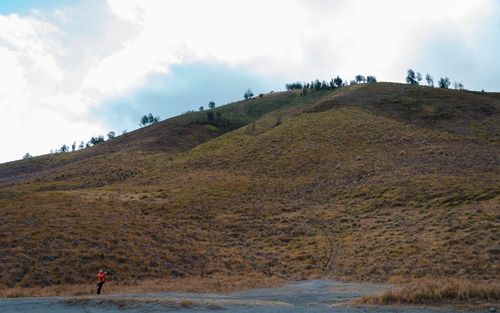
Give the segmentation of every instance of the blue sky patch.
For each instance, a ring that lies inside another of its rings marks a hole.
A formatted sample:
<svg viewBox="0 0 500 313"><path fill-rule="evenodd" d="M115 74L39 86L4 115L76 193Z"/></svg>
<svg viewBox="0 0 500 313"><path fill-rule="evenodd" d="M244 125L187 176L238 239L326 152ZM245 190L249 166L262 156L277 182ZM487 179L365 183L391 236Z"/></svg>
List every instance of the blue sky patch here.
<svg viewBox="0 0 500 313"><path fill-rule="evenodd" d="M219 64L193 63L195 64L173 65L169 74L153 74L147 78L140 88L122 96L108 101L101 105L94 113L95 117L102 120L115 131L120 131L124 129L131 130L138 127L140 117L145 114L150 113L163 119L175 116L189 110L198 110L200 106L207 107L210 101L214 101L217 106L243 99L244 92L250 87L256 94L283 89L283 82L267 79L248 72L241 68Z"/></svg>

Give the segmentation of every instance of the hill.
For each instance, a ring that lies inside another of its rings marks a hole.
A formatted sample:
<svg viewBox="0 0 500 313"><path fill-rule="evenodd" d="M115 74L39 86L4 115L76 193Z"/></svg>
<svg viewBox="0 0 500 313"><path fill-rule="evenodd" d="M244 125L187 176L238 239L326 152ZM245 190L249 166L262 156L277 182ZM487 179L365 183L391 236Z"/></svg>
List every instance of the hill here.
<svg viewBox="0 0 500 313"><path fill-rule="evenodd" d="M147 278L202 277L255 275L292 279L326 276L345 279L378 281L425 276L494 280L498 277L500 178L500 100L496 94L449 90L389 83L378 83L344 87L331 91L312 92L305 96L292 92L277 93L220 107L221 121L208 123L204 111L187 114L139 130L79 152L44 156L0 165L0 284L6 287L59 285L89 282L99 266L111 269L115 281L130 282Z"/></svg>

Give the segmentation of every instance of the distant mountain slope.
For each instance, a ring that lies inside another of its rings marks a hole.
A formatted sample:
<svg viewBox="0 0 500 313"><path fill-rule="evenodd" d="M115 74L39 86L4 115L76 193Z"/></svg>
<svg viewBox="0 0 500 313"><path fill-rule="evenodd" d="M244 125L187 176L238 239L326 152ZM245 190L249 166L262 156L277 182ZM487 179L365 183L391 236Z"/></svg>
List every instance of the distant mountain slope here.
<svg viewBox="0 0 500 313"><path fill-rule="evenodd" d="M360 280L386 280L392 277L448 276L491 280L498 277L500 182L499 101L496 97L468 92L388 83L378 83L339 88L332 92L313 92L304 97L292 92L270 95L221 107L221 116L231 120L226 128L221 122L218 132L205 124L203 112L178 117L75 154L46 156L46 165L15 172L30 160L5 164L0 167L0 176L5 182L0 188L0 283L6 286L26 286L84 282L90 280L96 268L103 266L112 270L117 281L128 281L149 277L210 276L216 274L235 275L257 273L289 279L328 276Z"/></svg>

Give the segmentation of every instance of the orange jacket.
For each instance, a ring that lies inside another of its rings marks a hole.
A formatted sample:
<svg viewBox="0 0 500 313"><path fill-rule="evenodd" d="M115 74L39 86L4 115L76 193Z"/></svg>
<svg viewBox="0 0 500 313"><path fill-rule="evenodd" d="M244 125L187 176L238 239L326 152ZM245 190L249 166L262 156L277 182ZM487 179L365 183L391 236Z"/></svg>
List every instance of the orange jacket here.
<svg viewBox="0 0 500 313"><path fill-rule="evenodd" d="M105 278L106 274L103 272L102 273L98 273L97 276L97 281L100 282L105 282Z"/></svg>

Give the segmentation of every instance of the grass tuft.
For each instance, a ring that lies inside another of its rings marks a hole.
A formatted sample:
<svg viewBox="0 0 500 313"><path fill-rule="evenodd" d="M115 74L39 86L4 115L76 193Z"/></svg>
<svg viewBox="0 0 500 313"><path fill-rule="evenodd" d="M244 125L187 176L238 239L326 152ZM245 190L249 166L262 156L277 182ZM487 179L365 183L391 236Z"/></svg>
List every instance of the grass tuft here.
<svg viewBox="0 0 500 313"><path fill-rule="evenodd" d="M476 304L498 304L500 300L500 284L496 283L482 282L476 282L460 279L423 279L405 285L400 289L394 290L390 290L380 295L371 295L362 297L358 302L362 304L385 305L453 305L467 304L471 305Z"/></svg>

